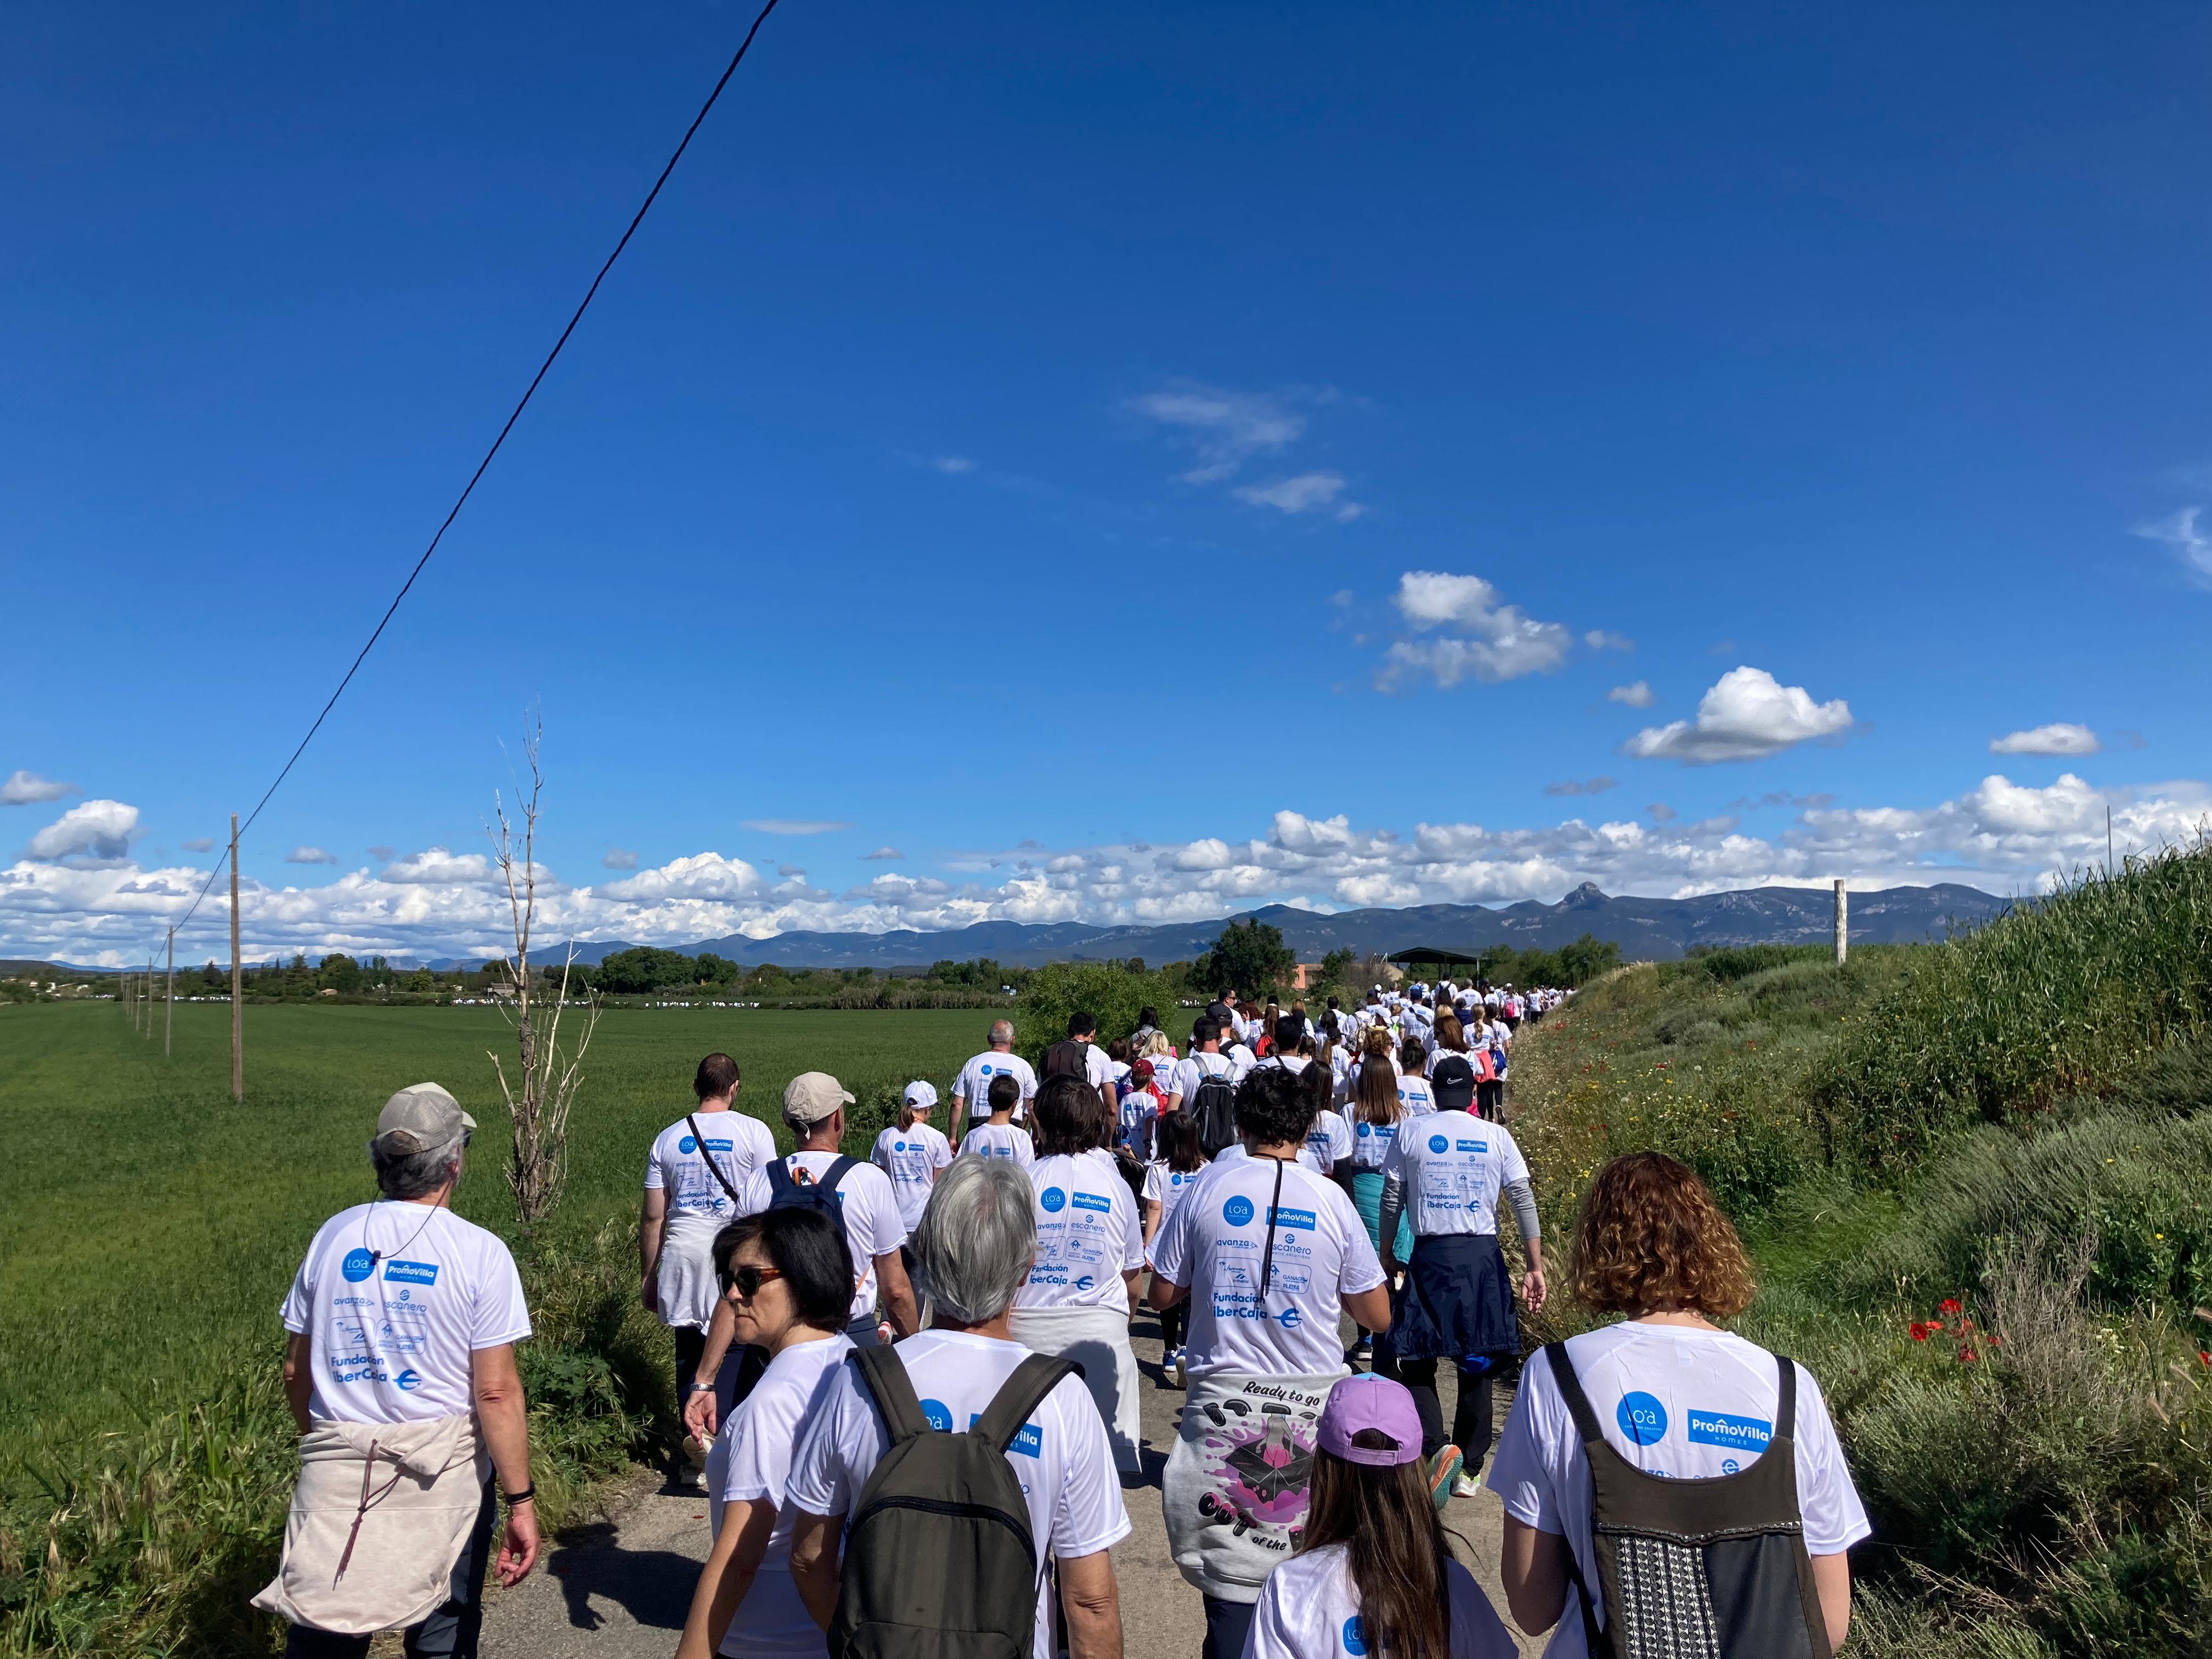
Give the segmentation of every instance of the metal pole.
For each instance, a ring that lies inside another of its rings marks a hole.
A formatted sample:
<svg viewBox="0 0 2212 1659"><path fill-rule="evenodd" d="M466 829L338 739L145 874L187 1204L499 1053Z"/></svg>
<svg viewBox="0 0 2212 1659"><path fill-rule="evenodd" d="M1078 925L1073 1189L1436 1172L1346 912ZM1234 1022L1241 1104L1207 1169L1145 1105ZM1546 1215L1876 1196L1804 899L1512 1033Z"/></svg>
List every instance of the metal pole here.
<svg viewBox="0 0 2212 1659"><path fill-rule="evenodd" d="M242 1043L242 981L238 857L238 825L236 814L231 815L230 856L231 1079L234 1102L242 1101L243 1077Z"/></svg>
<svg viewBox="0 0 2212 1659"><path fill-rule="evenodd" d="M1834 962L1838 968L1845 963L1848 947L1848 899L1845 878L1837 878L1834 882L1833 943Z"/></svg>
<svg viewBox="0 0 2212 1659"><path fill-rule="evenodd" d="M171 1055L173 1020L174 981L174 928L168 929L167 945L167 989L164 1026L164 1054L166 1059Z"/></svg>

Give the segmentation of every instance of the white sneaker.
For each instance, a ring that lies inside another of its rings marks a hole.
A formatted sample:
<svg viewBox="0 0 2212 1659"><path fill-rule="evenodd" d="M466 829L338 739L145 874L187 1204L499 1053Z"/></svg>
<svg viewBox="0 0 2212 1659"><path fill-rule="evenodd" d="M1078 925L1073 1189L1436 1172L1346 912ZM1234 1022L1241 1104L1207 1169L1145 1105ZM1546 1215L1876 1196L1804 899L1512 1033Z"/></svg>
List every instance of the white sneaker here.
<svg viewBox="0 0 2212 1659"><path fill-rule="evenodd" d="M1179 1348L1175 1354L1173 1367L1176 1384L1179 1389L1187 1387L1187 1377L1184 1352Z"/></svg>
<svg viewBox="0 0 2212 1659"><path fill-rule="evenodd" d="M1479 1493L1482 1489L1481 1476L1462 1474L1454 1484L1453 1496L1456 1498L1470 1498Z"/></svg>

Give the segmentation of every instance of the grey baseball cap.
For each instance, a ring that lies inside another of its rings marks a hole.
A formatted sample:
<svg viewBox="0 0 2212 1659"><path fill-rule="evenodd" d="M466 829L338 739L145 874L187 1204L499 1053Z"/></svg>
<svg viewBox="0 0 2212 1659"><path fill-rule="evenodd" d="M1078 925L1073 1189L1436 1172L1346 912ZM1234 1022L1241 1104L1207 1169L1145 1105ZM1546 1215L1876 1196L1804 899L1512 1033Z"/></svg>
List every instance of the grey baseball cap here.
<svg viewBox="0 0 2212 1659"><path fill-rule="evenodd" d="M438 1084L426 1082L405 1088L391 1096L380 1113L374 1145L380 1151L395 1156L417 1153L447 1146L477 1127L474 1119L462 1110L453 1095Z"/></svg>
<svg viewBox="0 0 2212 1659"><path fill-rule="evenodd" d="M808 1072L793 1078L783 1094L783 1111L787 1122L809 1126L828 1120L844 1105L854 1103L855 1097L845 1091L836 1079L823 1072Z"/></svg>

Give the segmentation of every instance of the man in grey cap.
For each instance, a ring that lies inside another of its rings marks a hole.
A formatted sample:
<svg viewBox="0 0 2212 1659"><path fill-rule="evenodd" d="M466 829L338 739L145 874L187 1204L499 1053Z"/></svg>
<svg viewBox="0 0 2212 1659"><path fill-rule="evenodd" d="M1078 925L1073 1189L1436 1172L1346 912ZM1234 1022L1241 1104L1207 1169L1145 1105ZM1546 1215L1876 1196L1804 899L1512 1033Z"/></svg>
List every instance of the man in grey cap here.
<svg viewBox="0 0 2212 1659"><path fill-rule="evenodd" d="M474 1656L498 1492L509 1506L498 1563L501 1583L512 1585L528 1573L539 1553L524 1401L514 1348L532 1328L513 1258L498 1237L453 1214L450 1205L476 1123L438 1084L404 1088L386 1103L368 1149L381 1196L335 1215L316 1232L280 1313L290 1337L283 1368L285 1394L301 1435L301 1468L277 1577L253 1601L290 1620L290 1659L367 1656L374 1632L404 1628L409 1656Z"/></svg>

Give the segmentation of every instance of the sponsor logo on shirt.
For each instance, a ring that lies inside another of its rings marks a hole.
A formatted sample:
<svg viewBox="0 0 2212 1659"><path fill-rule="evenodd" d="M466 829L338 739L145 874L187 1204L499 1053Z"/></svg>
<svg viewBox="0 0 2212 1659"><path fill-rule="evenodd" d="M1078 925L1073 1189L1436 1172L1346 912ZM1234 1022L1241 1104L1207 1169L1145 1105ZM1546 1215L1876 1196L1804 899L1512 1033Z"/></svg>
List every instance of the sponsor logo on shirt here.
<svg viewBox="0 0 2212 1659"><path fill-rule="evenodd" d="M1771 1439L1771 1423L1766 1420L1692 1407L1686 1410L1686 1435L1692 1443L1763 1451Z"/></svg>
<svg viewBox="0 0 2212 1659"><path fill-rule="evenodd" d="M1222 1213L1225 1222L1231 1226L1241 1227L1251 1222L1256 1212L1255 1206L1250 1200L1242 1195L1231 1196L1224 1204Z"/></svg>
<svg viewBox="0 0 2212 1659"><path fill-rule="evenodd" d="M1447 1138L1442 1135L1431 1135L1428 1142L1429 1149L1432 1153L1442 1153L1449 1150L1449 1143Z"/></svg>
<svg viewBox="0 0 2212 1659"><path fill-rule="evenodd" d="M424 1380L420 1374L410 1368L401 1371L393 1380L397 1386L403 1390L410 1392L420 1387Z"/></svg>
<svg viewBox="0 0 2212 1659"><path fill-rule="evenodd" d="M940 1401L932 1399L924 1399L919 1402L923 1415L933 1429L945 1432L953 1432L953 1418L948 1408Z"/></svg>
<svg viewBox="0 0 2212 1659"><path fill-rule="evenodd" d="M428 1286L434 1285L439 1270L439 1265L397 1260L386 1263L384 1277L385 1282L396 1282Z"/></svg>
<svg viewBox="0 0 2212 1659"><path fill-rule="evenodd" d="M1078 1209L1109 1213L1112 1207L1109 1199L1104 1195L1079 1191L1073 1194L1073 1203Z"/></svg>
<svg viewBox="0 0 2212 1659"><path fill-rule="evenodd" d="M1458 1152L1483 1153L1488 1151L1487 1140L1462 1139L1455 1142L1455 1148Z"/></svg>
<svg viewBox="0 0 2212 1659"><path fill-rule="evenodd" d="M374 1253L365 1249L356 1249L346 1255L342 1262L342 1273L346 1281L357 1283L367 1279L373 1272L376 1258Z"/></svg>
<svg viewBox="0 0 2212 1659"><path fill-rule="evenodd" d="M697 1144L694 1137L687 1133L679 1139L678 1148L680 1154L688 1155L693 1153L696 1149Z"/></svg>
<svg viewBox="0 0 2212 1659"><path fill-rule="evenodd" d="M733 1141L726 1139L708 1139L704 1144L708 1152L727 1152L733 1149Z"/></svg>
<svg viewBox="0 0 2212 1659"><path fill-rule="evenodd" d="M895 1141L894 1151L897 1152L905 1152L908 1149L908 1144L903 1140Z"/></svg>
<svg viewBox="0 0 2212 1659"><path fill-rule="evenodd" d="M1294 1306L1286 1308L1276 1316L1277 1322L1286 1330L1295 1330L1302 1325L1302 1317L1297 1309Z"/></svg>
<svg viewBox="0 0 2212 1659"><path fill-rule="evenodd" d="M1042 1458L1042 1435L1040 1427L1036 1423L1027 1423L1018 1431L1008 1446L1009 1452L1018 1452L1033 1458ZM971 1413L969 1427L971 1431L980 1420L981 1413Z"/></svg>
<svg viewBox="0 0 2212 1659"><path fill-rule="evenodd" d="M1056 1213L1065 1207L1067 1200L1066 1193L1057 1187L1045 1188L1040 1197L1040 1204L1049 1213Z"/></svg>
<svg viewBox="0 0 2212 1659"><path fill-rule="evenodd" d="M1666 1433L1668 1419L1664 1404L1649 1392L1635 1391L1624 1396L1617 1409L1617 1421L1624 1434L1638 1445L1655 1445Z"/></svg>
<svg viewBox="0 0 2212 1659"><path fill-rule="evenodd" d="M1341 1630L1341 1638L1345 1651L1358 1659L1369 1653L1364 1636L1363 1622L1359 1615L1354 1614L1346 1620Z"/></svg>
<svg viewBox="0 0 2212 1659"><path fill-rule="evenodd" d="M1357 1126L1356 1133L1359 1138L1369 1138L1373 1133L1372 1125L1365 1121L1362 1121Z"/></svg>
<svg viewBox="0 0 2212 1659"><path fill-rule="evenodd" d="M1316 1227L1316 1212L1310 1210L1278 1207L1271 1212L1272 1221L1279 1227L1312 1231Z"/></svg>

